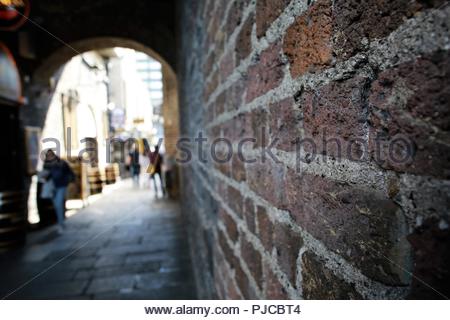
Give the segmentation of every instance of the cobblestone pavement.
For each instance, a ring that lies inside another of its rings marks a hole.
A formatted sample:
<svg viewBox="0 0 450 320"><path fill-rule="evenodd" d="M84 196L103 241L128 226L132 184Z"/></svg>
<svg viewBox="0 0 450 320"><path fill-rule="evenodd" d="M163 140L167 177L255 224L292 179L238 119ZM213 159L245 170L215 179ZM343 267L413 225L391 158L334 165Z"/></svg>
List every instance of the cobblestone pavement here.
<svg viewBox="0 0 450 320"><path fill-rule="evenodd" d="M31 233L25 247L6 253L0 254L0 295L8 299L195 299L195 290L192 277L186 235L178 205L172 201L153 199L149 190L136 189L122 182L122 185L99 199L67 220L67 231L62 235L58 235L54 227Z"/></svg>

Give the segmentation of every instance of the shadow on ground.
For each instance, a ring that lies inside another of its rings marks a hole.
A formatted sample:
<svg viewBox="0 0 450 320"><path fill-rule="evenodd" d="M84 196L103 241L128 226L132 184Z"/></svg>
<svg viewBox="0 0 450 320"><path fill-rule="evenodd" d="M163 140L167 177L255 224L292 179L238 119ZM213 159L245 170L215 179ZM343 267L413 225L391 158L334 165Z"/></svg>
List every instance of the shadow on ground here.
<svg viewBox="0 0 450 320"><path fill-rule="evenodd" d="M67 229L63 235L59 235L53 227L31 233L24 247L7 253L0 254L0 295L7 299L195 299L196 295L191 270L186 234L178 204L167 200L154 200L148 190L136 189L124 184L119 187L67 220Z"/></svg>

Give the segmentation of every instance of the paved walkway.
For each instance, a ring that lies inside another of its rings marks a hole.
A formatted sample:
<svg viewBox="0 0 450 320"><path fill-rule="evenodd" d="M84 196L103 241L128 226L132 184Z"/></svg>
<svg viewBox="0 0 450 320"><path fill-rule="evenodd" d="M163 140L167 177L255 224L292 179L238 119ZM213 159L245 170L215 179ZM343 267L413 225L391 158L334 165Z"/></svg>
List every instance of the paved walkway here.
<svg viewBox="0 0 450 320"><path fill-rule="evenodd" d="M194 299L195 295L185 231L177 204L166 200L154 200L149 190L134 189L125 182L121 186L102 197L67 220L67 231L59 237L54 228L31 233L25 247L5 254L0 254L0 295L9 299Z"/></svg>

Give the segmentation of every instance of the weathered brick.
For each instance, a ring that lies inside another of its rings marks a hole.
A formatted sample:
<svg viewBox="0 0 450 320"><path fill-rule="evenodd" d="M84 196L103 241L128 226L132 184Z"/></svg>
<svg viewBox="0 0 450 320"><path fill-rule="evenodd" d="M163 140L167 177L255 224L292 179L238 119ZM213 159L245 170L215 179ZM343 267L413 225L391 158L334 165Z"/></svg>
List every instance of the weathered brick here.
<svg viewBox="0 0 450 320"><path fill-rule="evenodd" d="M241 293L245 299L256 299L257 297L255 292L251 285L249 280L247 276L240 265L241 264L237 264L235 268L235 278Z"/></svg>
<svg viewBox="0 0 450 320"><path fill-rule="evenodd" d="M293 287L297 286L296 285L297 260L300 248L303 246L303 240L300 235L294 232L288 225L277 223L274 229L273 241L276 248L278 262L281 269L287 276Z"/></svg>
<svg viewBox="0 0 450 320"><path fill-rule="evenodd" d="M344 182L339 182L318 176L308 174L296 175L294 171L289 170L286 175L286 200L285 207L291 214L296 222L316 238L320 240L330 249L340 254L370 277L388 284L405 284L408 280L408 275L403 270L410 269L410 249L406 241L407 227L406 220L402 213L394 202L375 190L352 186Z"/></svg>
<svg viewBox="0 0 450 320"><path fill-rule="evenodd" d="M284 166L268 158L262 161L259 157L255 163L249 163L246 165L247 177L247 182L250 188L257 194L276 206L280 206L284 201L284 193L283 186L284 188L285 171Z"/></svg>
<svg viewBox="0 0 450 320"><path fill-rule="evenodd" d="M295 78L307 72L314 72L322 69L329 65L332 61L332 46L331 42L332 30L332 12L330 0L319 0L308 10L302 15L297 18L293 25L289 27L284 37L284 52L289 59L291 75Z"/></svg>
<svg viewBox="0 0 450 320"><path fill-rule="evenodd" d="M225 209L221 208L220 209L219 214L220 218L224 224L227 231L227 233L229 237L232 241L237 241L239 234L236 222L234 220L226 211Z"/></svg>
<svg viewBox="0 0 450 320"><path fill-rule="evenodd" d="M423 222L412 234L408 236L408 240L412 245L414 252L414 268L411 289L408 299L442 299L450 296L450 271L448 267L450 264L450 236L449 221L441 220L430 218Z"/></svg>
<svg viewBox="0 0 450 320"><path fill-rule="evenodd" d="M209 81L206 85L204 89L204 97L205 101L207 101L209 97L214 91L217 87L219 83L219 71L218 73L217 69L211 77Z"/></svg>
<svg viewBox="0 0 450 320"><path fill-rule="evenodd" d="M288 98L281 101L274 103L269 106L270 114L270 141L279 140L275 148L286 151L293 151L300 138L300 123L302 119L299 108L294 104L294 100L292 98Z"/></svg>
<svg viewBox="0 0 450 320"><path fill-rule="evenodd" d="M253 200L247 197L244 201L244 216L248 229L253 233L257 232L256 231L255 214L255 206Z"/></svg>
<svg viewBox="0 0 450 320"><path fill-rule="evenodd" d="M272 222L269 217L265 208L261 206L257 206L256 218L258 222L258 235L262 244L269 253L271 253L273 246L273 237L274 227Z"/></svg>
<svg viewBox="0 0 450 320"><path fill-rule="evenodd" d="M250 66L248 72L246 98L246 102L249 102L253 100L257 97L277 87L281 83L284 76L284 70L283 72L284 63L280 57L281 45L278 43L274 43L262 52L255 63Z"/></svg>
<svg viewBox="0 0 450 320"><path fill-rule="evenodd" d="M305 138L314 142L314 146L308 142L302 142L304 149L317 155L325 154L340 159L349 159L356 161L367 159L368 155L366 134L367 114L365 108L367 91L368 91L369 80L365 78L356 77L340 82L334 82L314 90L304 92L300 99L300 105L303 111Z"/></svg>
<svg viewBox="0 0 450 320"><path fill-rule="evenodd" d="M260 37L264 36L267 30L270 26L279 16L283 11L288 4L289 4L290 0L257 0L256 7L256 26L257 36Z"/></svg>
<svg viewBox="0 0 450 320"><path fill-rule="evenodd" d="M243 197L238 189L233 188L235 187L229 186L228 189L228 204L233 211L241 218L242 218Z"/></svg>
<svg viewBox="0 0 450 320"><path fill-rule="evenodd" d="M239 182L247 180L246 179L246 173L245 164L242 160L241 158L240 160L238 156L235 152L235 154L233 154L231 166L232 174L233 179Z"/></svg>
<svg viewBox="0 0 450 320"><path fill-rule="evenodd" d="M215 108L215 115L218 116L221 114L225 111L226 97L225 92L221 92L217 97L214 104Z"/></svg>
<svg viewBox="0 0 450 320"><path fill-rule="evenodd" d="M219 171L224 175L229 177L230 175L231 177L231 169L230 162L228 161L214 161L214 165L215 169ZM218 148L216 152L215 152L217 160L218 159L226 159L226 154L220 150Z"/></svg>
<svg viewBox="0 0 450 320"><path fill-rule="evenodd" d="M271 269L270 266L266 265L264 269L265 269L265 277L264 277L266 281L265 296L266 299L281 300L285 300L289 299L288 293L287 292L279 281L278 279Z"/></svg>
<svg viewBox="0 0 450 320"><path fill-rule="evenodd" d="M228 35L229 36L233 33L235 29L242 21L242 15L245 8L249 1L250 0L238 0L234 1L229 11L227 19L225 28Z"/></svg>
<svg viewBox="0 0 450 320"><path fill-rule="evenodd" d="M383 38L396 29L423 6L416 1L406 0L367 0L362 2L357 0L338 0L334 2L333 9L334 53L341 59L345 59L366 48L368 41L375 39ZM418 1L420 2L430 2L428 1Z"/></svg>
<svg viewBox="0 0 450 320"><path fill-rule="evenodd" d="M228 299L234 300L238 300L242 299L241 295L239 294L235 284L234 283L231 279L226 283L227 289L227 295Z"/></svg>
<svg viewBox="0 0 450 320"><path fill-rule="evenodd" d="M243 260L244 260L248 267L252 276L257 284L261 287L262 283L262 259L261 255L245 237L241 237L241 255Z"/></svg>
<svg viewBox="0 0 450 320"><path fill-rule="evenodd" d="M222 59L221 63L220 64L221 78L221 82L223 83L233 71L235 66L234 61L235 60L234 55L234 50L229 50Z"/></svg>
<svg viewBox="0 0 450 320"><path fill-rule="evenodd" d="M251 113L242 113L222 124L221 126L223 129L225 139L226 138L233 142L239 142L243 138L252 137L253 135Z"/></svg>
<svg viewBox="0 0 450 320"><path fill-rule="evenodd" d="M254 23L254 16L252 13L247 19L243 25L237 37L236 42L236 48L235 46L237 65L239 65L241 60L243 60L251 53L252 49L251 35Z"/></svg>
<svg viewBox="0 0 450 320"><path fill-rule="evenodd" d="M225 260L230 266L230 268L234 269L239 262L235 255L234 255L233 251L230 247L222 230L218 230L218 243L220 248L223 253Z"/></svg>
<svg viewBox="0 0 450 320"><path fill-rule="evenodd" d="M251 125L253 137L257 140L254 144L254 147L257 148L265 146L269 143L270 136L269 135L269 113L265 109L261 109L252 110L250 114L251 120Z"/></svg>
<svg viewBox="0 0 450 320"><path fill-rule="evenodd" d="M320 300L331 299L335 300L338 299L362 299L361 295L355 290L354 285L346 282L342 279L333 274L333 272L327 268L323 262L314 254L309 252L305 252L302 257L302 280L303 298L308 299L316 299Z"/></svg>
<svg viewBox="0 0 450 320"><path fill-rule="evenodd" d="M245 78L241 78L233 83L229 89L228 92L228 102L229 100L228 107L228 111L230 111L238 109L242 106L243 101L243 97L245 90L246 81Z"/></svg>
<svg viewBox="0 0 450 320"><path fill-rule="evenodd" d="M206 77L210 74L213 69L214 65L216 61L216 57L214 52L213 52L209 54L209 55L206 59L203 65L203 72L205 77Z"/></svg>
<svg viewBox="0 0 450 320"><path fill-rule="evenodd" d="M399 66L381 73L372 86L369 98L370 117L369 146L372 158L382 167L402 172L404 171L416 174L423 174L441 177L450 178L450 163L449 159L450 149L450 52L439 52Z"/></svg>

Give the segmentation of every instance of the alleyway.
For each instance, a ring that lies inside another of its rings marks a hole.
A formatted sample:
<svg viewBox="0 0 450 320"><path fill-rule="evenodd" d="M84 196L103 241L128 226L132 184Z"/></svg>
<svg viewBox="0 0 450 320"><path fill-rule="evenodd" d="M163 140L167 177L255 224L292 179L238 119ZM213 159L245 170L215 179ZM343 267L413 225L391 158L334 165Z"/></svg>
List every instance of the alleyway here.
<svg viewBox="0 0 450 320"><path fill-rule="evenodd" d="M190 269L189 252L182 220L177 204L166 200L154 200L148 190L135 190L125 182L116 189L82 210L67 220L67 231L61 236L52 228L29 234L27 245L22 250L0 255L0 295L8 299L191 299L195 299L195 291Z"/></svg>

